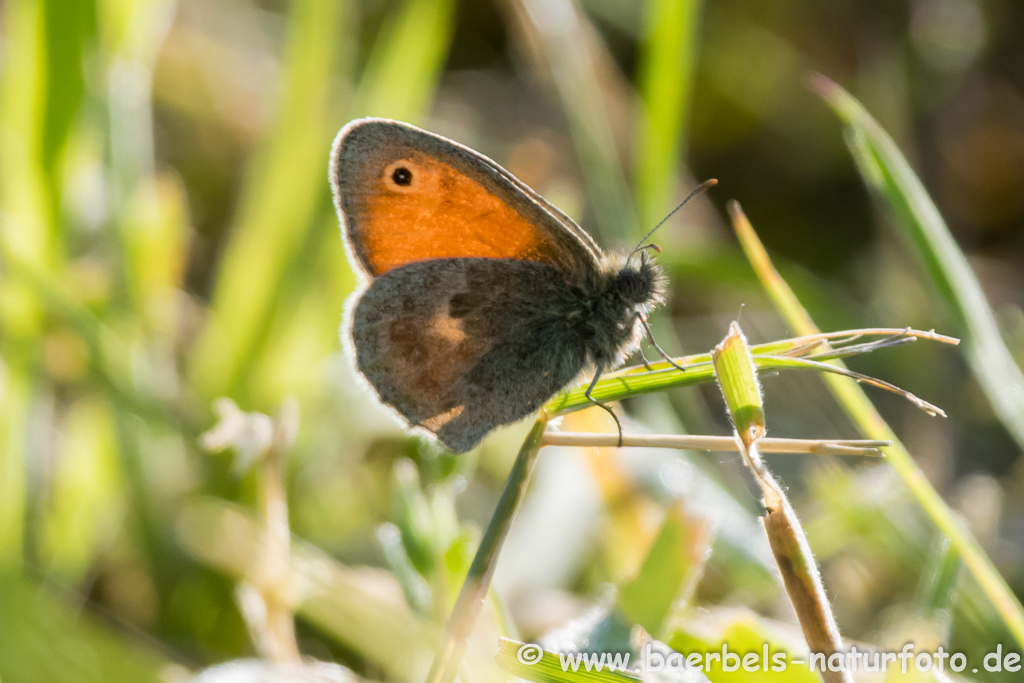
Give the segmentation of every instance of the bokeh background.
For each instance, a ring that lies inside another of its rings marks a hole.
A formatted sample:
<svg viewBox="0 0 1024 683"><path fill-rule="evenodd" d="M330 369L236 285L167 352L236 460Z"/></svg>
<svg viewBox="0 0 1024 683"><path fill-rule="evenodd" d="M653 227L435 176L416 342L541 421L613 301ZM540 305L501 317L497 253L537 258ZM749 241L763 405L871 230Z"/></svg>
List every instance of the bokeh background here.
<svg viewBox="0 0 1024 683"><path fill-rule="evenodd" d="M573 216L607 248L629 247L702 178L721 182L662 227L656 238L672 283L670 303L653 318L661 343L674 353L708 351L737 316L755 343L790 335L739 249L723 210L726 199L739 199L779 269L822 329L906 326L964 333L918 252L866 190L837 117L806 85L810 72L825 74L855 95L906 155L969 261L1012 355L1024 358L1024 7L1010 0L916 0L909 2L695 0L5 0L0 18L0 681L180 680L215 664L267 653L243 607L266 568L253 539L271 475L246 461L270 423L251 417L223 453L206 452L198 438L216 423L213 400L229 396L244 410L282 417L276 427L297 435L281 456L292 533L302 541L292 585L300 651L369 679L417 680L507 474L526 427L501 429L472 454L454 457L404 433L355 382L338 340L342 306L356 284L341 244L326 175L330 139L351 118L375 114L410 121L474 147L495 159ZM635 576L660 528L671 522L685 540L675 591L645 594L641 603L676 605L660 636L677 646L794 638L793 619L765 548L754 492L736 456L553 448L543 453L532 490L499 564L495 606L486 612L474 645L488 660L498 631L529 639L574 622ZM845 637L896 649L910 639L979 655L996 647L1021 650L977 583L886 463L779 455L772 461L805 521ZM897 397L872 393L879 410L1018 595L1024 594L1024 480L1019 433L976 378L961 349L918 343L851 361L852 367L899 384L947 410L948 419L930 418ZM857 437L858 432L815 375L783 374L763 381L772 435L813 438ZM714 386L635 399L621 407L631 430L727 434L729 424ZM601 414L568 417L563 428L610 429ZM976 680L1020 680L982 671Z"/></svg>

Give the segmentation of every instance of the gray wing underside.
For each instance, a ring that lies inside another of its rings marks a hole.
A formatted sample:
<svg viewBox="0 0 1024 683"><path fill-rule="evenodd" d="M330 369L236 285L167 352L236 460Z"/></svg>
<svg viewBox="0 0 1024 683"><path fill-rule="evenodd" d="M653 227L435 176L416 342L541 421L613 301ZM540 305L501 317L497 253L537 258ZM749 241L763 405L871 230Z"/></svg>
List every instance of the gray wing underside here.
<svg viewBox="0 0 1024 683"><path fill-rule="evenodd" d="M374 279L353 312L351 333L358 368L384 403L393 407L413 426L425 428L455 453L471 449L493 428L515 422L539 409L542 403L577 377L586 363L586 352L567 315L573 306L571 294L558 270L543 264L496 259L439 259L402 266Z"/></svg>

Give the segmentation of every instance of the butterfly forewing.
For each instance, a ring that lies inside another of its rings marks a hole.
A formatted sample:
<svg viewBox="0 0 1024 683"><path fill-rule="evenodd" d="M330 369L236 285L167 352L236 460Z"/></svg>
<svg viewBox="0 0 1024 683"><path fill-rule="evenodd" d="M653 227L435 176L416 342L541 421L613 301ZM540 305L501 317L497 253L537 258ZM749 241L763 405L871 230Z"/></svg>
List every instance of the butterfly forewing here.
<svg viewBox="0 0 1024 683"><path fill-rule="evenodd" d="M543 200L499 166L472 150L404 123L378 119L365 119L348 124L339 134L332 153L331 178L336 204L351 249L365 273L374 277L408 263L435 258L495 258L546 263L563 271L570 280L581 279L598 266L598 254L591 238L562 213Z"/></svg>

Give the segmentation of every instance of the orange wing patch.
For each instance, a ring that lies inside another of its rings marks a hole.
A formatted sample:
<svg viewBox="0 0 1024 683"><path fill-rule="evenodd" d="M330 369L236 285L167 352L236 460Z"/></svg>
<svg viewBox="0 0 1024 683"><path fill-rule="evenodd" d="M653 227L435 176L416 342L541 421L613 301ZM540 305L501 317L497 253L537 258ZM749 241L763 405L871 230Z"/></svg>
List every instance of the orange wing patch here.
<svg viewBox="0 0 1024 683"><path fill-rule="evenodd" d="M355 198L357 220L354 226L357 245L372 274L379 275L404 264L437 258L499 258L559 264L559 249L550 236L525 218L502 198L490 192L479 182L444 163L413 151L408 157L390 162L377 179L367 179L368 191Z"/></svg>

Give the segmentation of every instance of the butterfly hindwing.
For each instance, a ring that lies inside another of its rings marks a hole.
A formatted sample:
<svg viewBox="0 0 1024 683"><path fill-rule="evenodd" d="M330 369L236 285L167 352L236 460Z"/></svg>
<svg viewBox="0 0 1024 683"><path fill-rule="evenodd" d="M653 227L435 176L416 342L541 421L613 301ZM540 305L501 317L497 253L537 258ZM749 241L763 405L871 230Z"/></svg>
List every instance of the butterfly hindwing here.
<svg viewBox="0 0 1024 683"><path fill-rule="evenodd" d="M461 258L424 261L394 268L374 279L354 308L351 327L357 366L385 403L394 407L411 424L431 431L449 448L457 453L473 447L494 427L512 423L537 410L546 399L579 376L586 360L586 349L572 323L580 305L568 292L563 272L541 263L495 259Z"/></svg>

